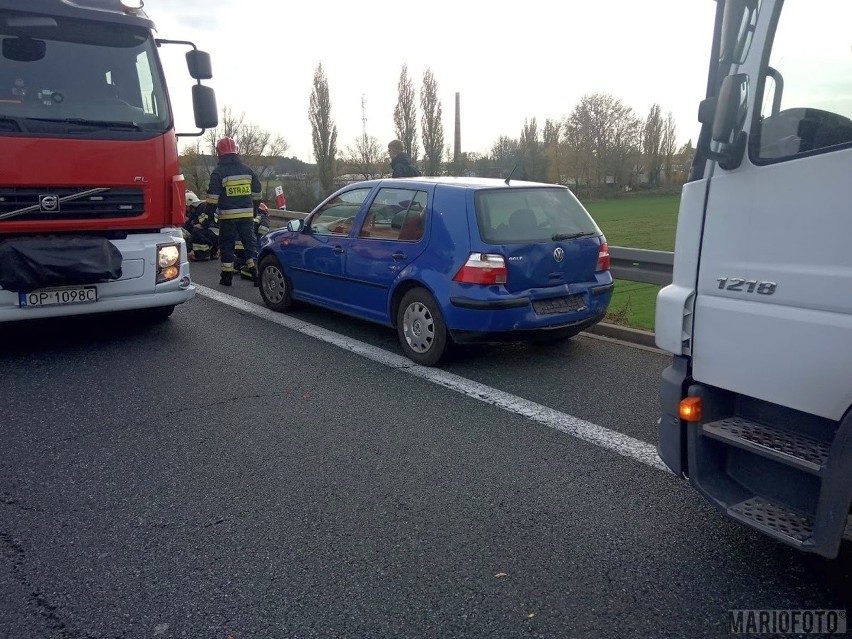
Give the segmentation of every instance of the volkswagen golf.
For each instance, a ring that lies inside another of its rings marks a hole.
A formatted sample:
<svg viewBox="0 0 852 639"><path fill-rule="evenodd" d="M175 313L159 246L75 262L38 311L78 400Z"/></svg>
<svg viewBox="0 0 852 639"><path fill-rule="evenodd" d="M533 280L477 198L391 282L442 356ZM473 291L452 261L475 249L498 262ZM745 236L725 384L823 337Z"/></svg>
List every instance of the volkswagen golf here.
<svg viewBox="0 0 852 639"><path fill-rule="evenodd" d="M452 343L519 341L554 341L568 338L600 321L607 311L613 288L607 242L593 219L568 188L557 185L485 178L424 178L370 180L346 186L327 198L303 220L295 220L261 239L259 255L260 293L267 307L284 313L298 300L395 328L403 353L413 361L426 366L436 365Z"/></svg>

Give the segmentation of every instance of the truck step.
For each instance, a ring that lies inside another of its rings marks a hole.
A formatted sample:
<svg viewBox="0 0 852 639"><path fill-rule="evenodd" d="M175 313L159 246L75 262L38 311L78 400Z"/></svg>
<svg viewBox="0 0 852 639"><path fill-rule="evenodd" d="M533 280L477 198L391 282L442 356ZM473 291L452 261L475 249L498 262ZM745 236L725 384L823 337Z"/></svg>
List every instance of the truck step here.
<svg viewBox="0 0 852 639"><path fill-rule="evenodd" d="M768 535L795 546L800 547L810 545L813 533L813 524L807 517L758 496L756 496L728 507L727 512L733 518Z"/></svg>
<svg viewBox="0 0 852 639"><path fill-rule="evenodd" d="M706 435L734 446L751 451L763 456L817 475L821 474L829 455L829 446L823 442L774 427L738 417L728 417L720 420L703 424L703 430Z"/></svg>

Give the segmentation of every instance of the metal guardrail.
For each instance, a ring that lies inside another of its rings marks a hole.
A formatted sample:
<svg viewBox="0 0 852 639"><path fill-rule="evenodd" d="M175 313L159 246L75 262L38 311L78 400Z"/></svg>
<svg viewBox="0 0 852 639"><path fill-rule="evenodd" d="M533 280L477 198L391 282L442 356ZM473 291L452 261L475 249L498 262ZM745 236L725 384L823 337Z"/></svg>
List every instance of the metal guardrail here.
<svg viewBox="0 0 852 639"><path fill-rule="evenodd" d="M672 277L674 253L665 251L609 246L611 262L610 270L614 278L619 279L661 285L667 285L672 283Z"/></svg>
<svg viewBox="0 0 852 639"><path fill-rule="evenodd" d="M611 259L611 272L614 278L623 280L661 285L667 285L672 282L673 252L622 247L610 246L609 250ZM269 216L280 221L285 221L293 219L304 219L307 213L286 210L270 209Z"/></svg>
<svg viewBox="0 0 852 639"><path fill-rule="evenodd" d="M294 219L304 219L308 214L304 212L291 211L284 209L273 209L271 208L267 210L269 216L274 219L285 222Z"/></svg>

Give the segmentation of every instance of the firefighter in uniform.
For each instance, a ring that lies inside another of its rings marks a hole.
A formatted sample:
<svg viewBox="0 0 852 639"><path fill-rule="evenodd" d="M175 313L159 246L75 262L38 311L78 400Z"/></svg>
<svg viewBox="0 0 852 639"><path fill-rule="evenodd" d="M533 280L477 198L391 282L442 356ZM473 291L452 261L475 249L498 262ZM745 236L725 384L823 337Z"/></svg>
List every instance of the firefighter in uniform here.
<svg viewBox="0 0 852 639"><path fill-rule="evenodd" d="M195 202L200 201L198 197L194 192L187 190L185 193L185 202L186 206L185 215L185 221L182 227L182 235L187 247L188 259L192 260L193 256L193 252L191 238L192 221L195 214L195 209L193 205Z"/></svg>
<svg viewBox="0 0 852 639"><path fill-rule="evenodd" d="M256 240L259 242L262 237L269 233L270 229L270 222L268 214L268 206L262 201L258 207L258 212L253 221L253 227ZM253 279L253 274L247 267L244 248L241 241L237 241L235 253L235 270L239 272L242 279Z"/></svg>
<svg viewBox="0 0 852 639"><path fill-rule="evenodd" d="M262 193L262 187L254 171L242 162L238 154L238 148L233 138L225 137L217 142L216 147L219 163L211 174L206 200L209 206L218 208L221 272L219 285L231 286L234 272L235 245L238 238L243 242L246 260L246 267L257 286L257 272L256 268L257 244L254 232L254 218L258 211Z"/></svg>
<svg viewBox="0 0 852 639"><path fill-rule="evenodd" d="M193 191L186 191L187 219L183 229L183 234L189 248L188 260L193 261L205 261L217 257L219 241L215 210L197 197Z"/></svg>

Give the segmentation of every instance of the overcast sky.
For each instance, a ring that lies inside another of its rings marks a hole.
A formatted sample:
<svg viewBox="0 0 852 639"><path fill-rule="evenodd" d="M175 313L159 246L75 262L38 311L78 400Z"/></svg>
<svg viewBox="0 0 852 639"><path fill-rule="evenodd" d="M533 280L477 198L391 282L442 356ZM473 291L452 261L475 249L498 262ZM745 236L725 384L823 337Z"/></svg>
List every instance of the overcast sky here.
<svg viewBox="0 0 852 639"><path fill-rule="evenodd" d="M190 40L213 56L214 79L206 83L216 90L219 107L227 106L253 123L284 137L289 146L287 155L314 162L308 110L314 72L321 62L328 81L333 119L338 128L338 149L353 146L363 127L384 146L394 135L393 110L397 101L397 85L403 64L407 64L418 101L423 72L430 67L438 84L443 113L445 145L453 145L455 92L460 93L462 151L487 153L500 135L519 137L525 119L536 117L541 131L545 120L567 117L583 95L603 91L620 99L643 120L654 102L677 118L679 143L698 138L697 106L704 96L715 7L714 0L528 0L511 4L478 0L374 0L370 2L255 0L147 0L145 10L156 23L159 37ZM180 48L174 48L164 59L180 131L193 129L187 75Z"/></svg>

